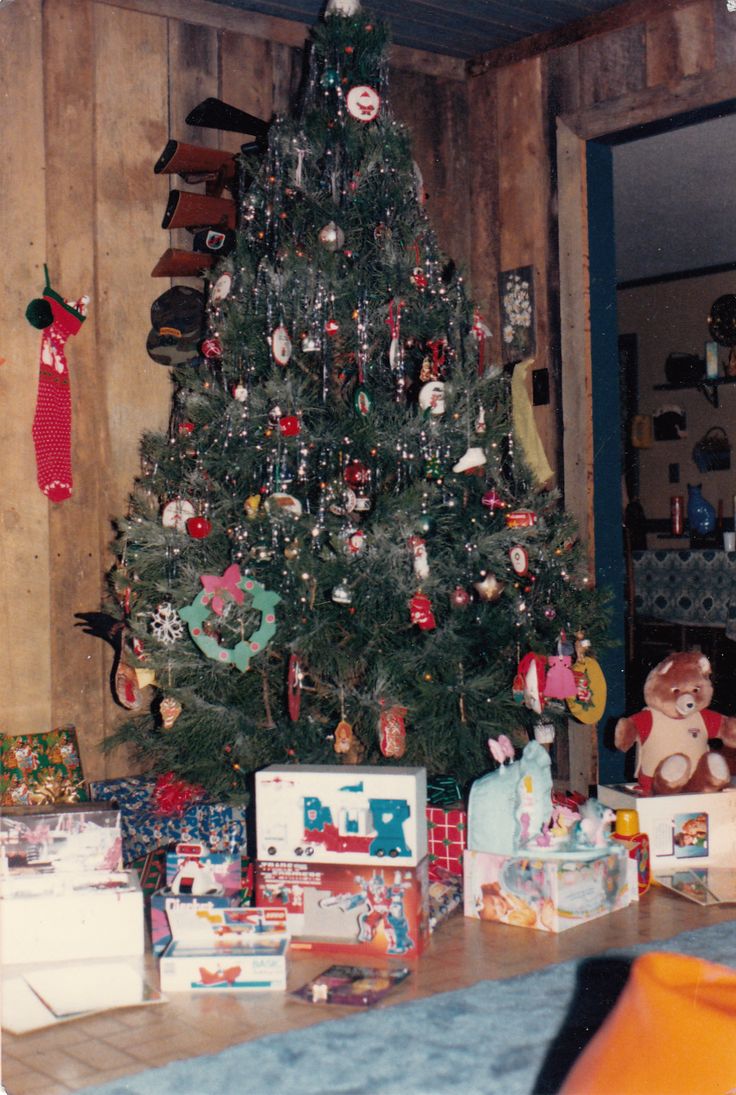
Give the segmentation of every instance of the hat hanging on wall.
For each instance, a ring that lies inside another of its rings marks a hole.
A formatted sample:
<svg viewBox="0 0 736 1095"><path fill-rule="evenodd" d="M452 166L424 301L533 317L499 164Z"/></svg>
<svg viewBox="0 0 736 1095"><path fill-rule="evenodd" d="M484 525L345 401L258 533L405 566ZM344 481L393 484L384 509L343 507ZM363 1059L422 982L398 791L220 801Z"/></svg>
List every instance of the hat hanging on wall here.
<svg viewBox="0 0 736 1095"><path fill-rule="evenodd" d="M198 357L205 312L205 297L201 291L188 286L174 286L159 296L153 303L151 309L152 328L148 336L146 346L149 356L159 364L176 367L194 363Z"/></svg>

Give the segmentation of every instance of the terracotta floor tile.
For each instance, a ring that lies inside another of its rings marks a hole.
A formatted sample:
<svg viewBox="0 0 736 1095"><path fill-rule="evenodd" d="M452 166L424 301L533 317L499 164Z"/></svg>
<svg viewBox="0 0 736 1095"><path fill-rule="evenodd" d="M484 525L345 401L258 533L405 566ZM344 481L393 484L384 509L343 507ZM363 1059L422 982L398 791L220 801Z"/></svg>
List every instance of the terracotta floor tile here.
<svg viewBox="0 0 736 1095"><path fill-rule="evenodd" d="M95 1069L84 1060L70 1056L57 1050L45 1056L42 1063L43 1071L55 1080L62 1083L74 1085L86 1078L90 1083L90 1077L94 1076Z"/></svg>
<svg viewBox="0 0 736 1095"><path fill-rule="evenodd" d="M8 1095L67 1095L75 1089L53 1080L48 1076L30 1071L27 1075L17 1078L11 1083L4 1084Z"/></svg>
<svg viewBox="0 0 736 1095"><path fill-rule="evenodd" d="M76 1045L67 1049L69 1055L79 1059L95 1071L125 1067L130 1063L131 1057L108 1043L93 1040L81 1045Z"/></svg>

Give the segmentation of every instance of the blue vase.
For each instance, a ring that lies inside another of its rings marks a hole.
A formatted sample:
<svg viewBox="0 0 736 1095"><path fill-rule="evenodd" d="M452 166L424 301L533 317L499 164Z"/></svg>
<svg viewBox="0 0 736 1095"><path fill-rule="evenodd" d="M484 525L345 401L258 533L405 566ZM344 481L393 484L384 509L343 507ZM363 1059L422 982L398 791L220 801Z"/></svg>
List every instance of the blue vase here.
<svg viewBox="0 0 736 1095"><path fill-rule="evenodd" d="M702 484L694 485L688 484L688 493L687 514L690 532L703 536L710 534L715 529L716 513L714 508L703 496L701 492Z"/></svg>

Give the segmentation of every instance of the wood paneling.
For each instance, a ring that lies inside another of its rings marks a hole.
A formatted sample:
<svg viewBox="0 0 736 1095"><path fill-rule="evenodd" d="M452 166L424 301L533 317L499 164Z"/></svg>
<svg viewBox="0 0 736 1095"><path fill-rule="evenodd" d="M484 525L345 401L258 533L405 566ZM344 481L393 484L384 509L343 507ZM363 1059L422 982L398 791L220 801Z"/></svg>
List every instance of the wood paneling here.
<svg viewBox="0 0 736 1095"><path fill-rule="evenodd" d="M471 212L470 288L472 296L493 336L487 351L489 361L501 363L498 289L499 253L499 168L496 118L497 114L496 73L490 72L470 82L468 90L469 204Z"/></svg>
<svg viewBox="0 0 736 1095"><path fill-rule="evenodd" d="M3 242L3 324L0 345L0 398L4 412L0 418L0 452L2 456L3 478L0 541L0 610L8 631L0 667L1 731L48 729L51 719L51 596L49 569L49 504L38 488L31 431L36 399L40 336L23 318L27 303L44 289L43 265L47 256L44 179L43 25L40 0L7 6L0 14L2 45L0 52L0 81L3 115L3 153L0 157L0 232Z"/></svg>
<svg viewBox="0 0 736 1095"><path fill-rule="evenodd" d="M647 85L657 86L710 70L714 63L713 12L702 5L693 6L673 11L665 11L659 16L648 21L646 27L646 51Z"/></svg>

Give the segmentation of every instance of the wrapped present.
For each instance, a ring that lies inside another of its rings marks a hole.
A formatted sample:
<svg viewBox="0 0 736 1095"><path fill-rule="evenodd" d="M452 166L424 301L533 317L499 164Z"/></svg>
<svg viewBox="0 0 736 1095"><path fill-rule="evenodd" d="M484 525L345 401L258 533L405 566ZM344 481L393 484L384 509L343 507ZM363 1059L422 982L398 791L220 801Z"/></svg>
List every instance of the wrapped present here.
<svg viewBox="0 0 736 1095"><path fill-rule="evenodd" d="M440 877L439 870L443 869L457 876L463 876L463 853L467 845L467 814L465 806L462 802L456 801L449 805L435 806L427 805L428 844L429 850L429 875L431 880L436 880Z"/></svg>
<svg viewBox="0 0 736 1095"><path fill-rule="evenodd" d="M214 852L237 853L246 846L246 808L243 804L220 803L200 799L173 813L163 813L156 797L158 782L155 778L142 776L90 782L90 793L95 800L115 801L120 811L123 840L124 863L129 864L155 850L179 842L200 841Z"/></svg>
<svg viewBox="0 0 736 1095"><path fill-rule="evenodd" d="M49 732L23 735L1 735L0 740L0 806L29 806L86 801L88 797L83 780L82 769L74 726L65 726Z"/></svg>

